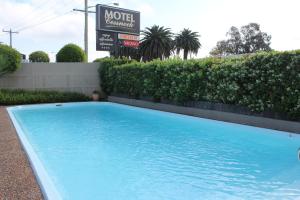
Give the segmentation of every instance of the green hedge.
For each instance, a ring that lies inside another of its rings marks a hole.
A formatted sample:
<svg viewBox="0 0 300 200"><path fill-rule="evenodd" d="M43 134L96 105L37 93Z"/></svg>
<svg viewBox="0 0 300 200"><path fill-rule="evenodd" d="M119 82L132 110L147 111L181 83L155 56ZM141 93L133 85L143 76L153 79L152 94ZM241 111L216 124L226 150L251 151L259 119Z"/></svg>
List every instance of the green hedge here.
<svg viewBox="0 0 300 200"><path fill-rule="evenodd" d="M112 89L111 86L113 83L114 82L112 78L110 77L109 70L111 68L114 66L122 65L123 64L130 63L133 61L123 57L125 58L110 58L108 57L104 58L100 58L93 61L101 63L101 66L98 71L99 71L101 83L106 83L102 85L102 90L106 91L107 94L111 93L110 89ZM111 81L113 82L110 82Z"/></svg>
<svg viewBox="0 0 300 200"><path fill-rule="evenodd" d="M125 94L135 98L143 96L151 97L157 101L163 99L181 103L189 101L205 101L239 105L245 106L256 112L270 111L281 114L293 120L300 120L300 50L296 51L263 53L235 58L229 58L225 59L217 58L209 58L185 61L179 60L154 61L145 63L124 61L127 63L122 65L121 61L116 62L106 59L101 60L100 75L102 79L102 87L107 94L115 93L120 94Z"/></svg>
<svg viewBox="0 0 300 200"><path fill-rule="evenodd" d="M14 90L0 89L0 105L19 105L26 104L45 103L66 102L73 102L88 101L91 99L90 98L82 94L71 92L46 91L34 91L18 90Z"/></svg>
<svg viewBox="0 0 300 200"><path fill-rule="evenodd" d="M60 49L56 56L56 61L59 62L86 62L87 60L86 54L85 53L82 48L75 44L68 44L66 45Z"/></svg>
<svg viewBox="0 0 300 200"><path fill-rule="evenodd" d="M1 45L0 43L0 76L9 73L11 73L17 70L21 65L21 54L16 50L6 45Z"/></svg>
<svg viewBox="0 0 300 200"><path fill-rule="evenodd" d="M40 62L49 63L50 60L48 54L46 52L40 51L34 51L36 52L32 52L29 56L30 63L31 62Z"/></svg>

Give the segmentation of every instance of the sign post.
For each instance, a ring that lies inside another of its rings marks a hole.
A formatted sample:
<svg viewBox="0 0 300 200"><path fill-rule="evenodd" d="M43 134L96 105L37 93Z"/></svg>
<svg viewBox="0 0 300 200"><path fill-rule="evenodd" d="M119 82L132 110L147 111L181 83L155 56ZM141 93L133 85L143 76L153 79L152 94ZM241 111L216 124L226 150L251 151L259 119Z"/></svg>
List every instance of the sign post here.
<svg viewBox="0 0 300 200"><path fill-rule="evenodd" d="M103 51L110 51L120 44L126 47L130 47L137 48L139 45L140 23L140 12L121 8L98 4L96 7L96 32L97 30L96 39L97 43L96 44L96 50Z"/></svg>

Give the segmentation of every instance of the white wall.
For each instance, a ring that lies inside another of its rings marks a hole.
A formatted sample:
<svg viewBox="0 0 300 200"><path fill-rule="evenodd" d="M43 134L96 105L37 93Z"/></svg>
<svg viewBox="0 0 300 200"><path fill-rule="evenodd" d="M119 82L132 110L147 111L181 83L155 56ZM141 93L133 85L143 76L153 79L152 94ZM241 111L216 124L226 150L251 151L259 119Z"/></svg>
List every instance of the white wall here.
<svg viewBox="0 0 300 200"><path fill-rule="evenodd" d="M100 83L98 71L99 63L23 63L20 69L13 73L0 77L0 88L15 89L42 90L48 90L67 91L78 92L90 95L93 90L100 90Z"/></svg>

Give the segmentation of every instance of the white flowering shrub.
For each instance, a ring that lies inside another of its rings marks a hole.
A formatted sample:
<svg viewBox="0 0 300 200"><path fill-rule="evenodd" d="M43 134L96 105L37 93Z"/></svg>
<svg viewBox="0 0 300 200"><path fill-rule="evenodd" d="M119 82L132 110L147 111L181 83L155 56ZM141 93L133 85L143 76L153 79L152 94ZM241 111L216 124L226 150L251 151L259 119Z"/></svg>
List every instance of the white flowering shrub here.
<svg viewBox="0 0 300 200"><path fill-rule="evenodd" d="M258 112L269 111L280 114L293 120L300 120L300 50L296 51L260 53L252 55L236 58L208 58L193 60L183 61L179 59L171 59L162 61L156 60L146 63L124 60L102 59L98 60L104 68L100 66L102 85L103 90L109 94L113 93L124 94L136 98L143 96L151 97L158 102L161 99L174 101L180 103L191 101L205 101L246 106L253 111Z"/></svg>

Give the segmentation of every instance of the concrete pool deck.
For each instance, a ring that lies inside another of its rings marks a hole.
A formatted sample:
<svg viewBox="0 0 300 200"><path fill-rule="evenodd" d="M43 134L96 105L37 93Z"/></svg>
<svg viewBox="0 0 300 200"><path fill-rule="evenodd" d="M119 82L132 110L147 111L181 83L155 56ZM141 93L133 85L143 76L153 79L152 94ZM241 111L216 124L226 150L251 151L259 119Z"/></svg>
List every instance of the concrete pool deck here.
<svg viewBox="0 0 300 200"><path fill-rule="evenodd" d="M16 199L21 200L39 200L43 199L42 194L39 187L29 163L28 159L21 145L15 129L10 119L5 107L0 106L0 200L12 200Z"/></svg>

